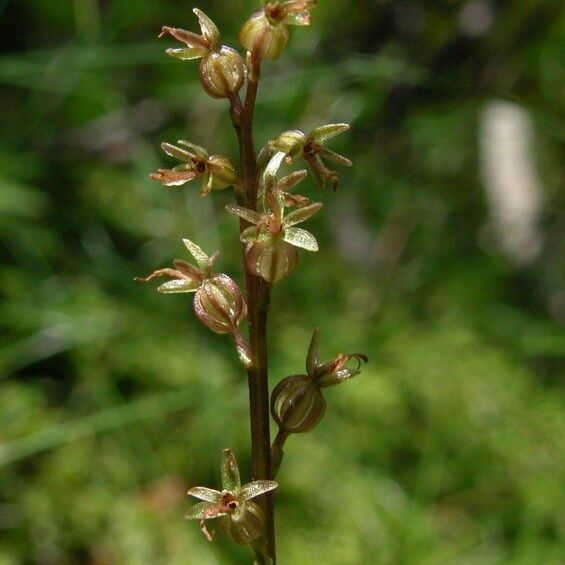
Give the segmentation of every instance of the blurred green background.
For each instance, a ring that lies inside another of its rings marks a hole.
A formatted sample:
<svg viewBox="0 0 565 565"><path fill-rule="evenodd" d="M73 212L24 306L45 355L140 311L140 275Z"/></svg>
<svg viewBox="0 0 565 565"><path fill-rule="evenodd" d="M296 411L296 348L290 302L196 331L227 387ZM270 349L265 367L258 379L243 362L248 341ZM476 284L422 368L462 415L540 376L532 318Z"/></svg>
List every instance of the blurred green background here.
<svg viewBox="0 0 565 565"><path fill-rule="evenodd" d="M271 385L288 374L301 372L312 327L321 326L323 357L342 351L365 351L371 359L360 378L327 392L328 415L313 433L289 439L276 499L280 564L550 564L563 562L564 417L562 388L565 319L563 182L565 19L562 3L553 0L467 1L320 0L311 29L296 29L284 58L265 65L257 112L257 144L285 129L349 120L353 129L330 145L354 159L355 167L343 172L339 192L319 195L309 179L301 192L324 201L325 211L308 224L322 244L319 254L302 254L297 272L275 288L271 320ZM161 24L197 29L189 0L3 0L0 69L2 128L0 132L1 337L0 350L0 564L188 564L249 563L249 553L221 538L208 545L196 525L183 520L189 484L218 485L220 449L233 446L248 480L249 452L246 381L227 338L213 335L193 318L187 296L159 296L151 286L132 283L132 277L187 256L180 239L189 236L208 250L221 249L220 268L241 280L235 221L222 211L232 198L228 190L200 200L196 183L170 190L148 180L148 172L172 162L160 154L159 142L183 138L236 157L236 143L224 102L205 97L197 82L196 64L169 59L163 52L173 41L156 39ZM197 5L215 19L227 44L236 44L238 27L259 3L251 0L203 0Z"/></svg>

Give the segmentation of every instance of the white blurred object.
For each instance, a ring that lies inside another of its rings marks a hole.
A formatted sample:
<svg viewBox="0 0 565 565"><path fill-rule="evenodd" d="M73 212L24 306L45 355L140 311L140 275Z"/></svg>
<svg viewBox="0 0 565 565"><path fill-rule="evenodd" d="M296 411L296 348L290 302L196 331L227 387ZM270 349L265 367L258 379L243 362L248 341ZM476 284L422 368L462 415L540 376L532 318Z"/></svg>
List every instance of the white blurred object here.
<svg viewBox="0 0 565 565"><path fill-rule="evenodd" d="M503 101L496 101L488 103L481 116L480 145L481 171L492 218L499 238L501 247L509 259L516 264L522 266L532 263L540 254L543 244L540 222L543 204L543 189L538 175L534 157L534 140L533 125L529 115L523 108L515 104Z"/></svg>

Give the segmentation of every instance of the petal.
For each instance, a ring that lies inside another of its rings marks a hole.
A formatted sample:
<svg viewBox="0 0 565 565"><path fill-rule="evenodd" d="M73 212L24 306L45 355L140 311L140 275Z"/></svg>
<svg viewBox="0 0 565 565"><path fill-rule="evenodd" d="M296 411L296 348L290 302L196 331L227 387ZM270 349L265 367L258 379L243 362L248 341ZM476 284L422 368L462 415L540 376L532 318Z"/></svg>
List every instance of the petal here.
<svg viewBox="0 0 565 565"><path fill-rule="evenodd" d="M197 8L194 8L193 11L198 18L202 34L202 35L209 43L212 48L216 47L219 41L220 37L220 33L217 27L211 19L203 12Z"/></svg>
<svg viewBox="0 0 565 565"><path fill-rule="evenodd" d="M214 175L207 170L203 176L202 183L202 187L200 193L200 197L204 197L210 193L213 188L214 184Z"/></svg>
<svg viewBox="0 0 565 565"><path fill-rule="evenodd" d="M326 179L321 173L318 161L320 157L316 156L312 161L308 160L306 162L307 169L317 185L321 190L324 190L326 186Z"/></svg>
<svg viewBox="0 0 565 565"><path fill-rule="evenodd" d="M242 243L249 244L255 242L259 238L259 234L260 230L257 226L251 226L241 232L240 236L240 240Z"/></svg>
<svg viewBox="0 0 565 565"><path fill-rule="evenodd" d="M158 292L166 294L171 293L189 293L194 292L201 286L201 282L197 280L184 279L182 280L174 280L164 283L157 288Z"/></svg>
<svg viewBox="0 0 565 565"><path fill-rule="evenodd" d="M313 333L310 343L307 356L306 363L306 368L308 375L313 376L317 365L319 364L319 347L320 335L319 328L316 328Z"/></svg>
<svg viewBox="0 0 565 565"><path fill-rule="evenodd" d="M208 502L200 502L192 506L185 514L185 519L205 519L214 518L218 516L224 515L227 513L221 511L216 504Z"/></svg>
<svg viewBox="0 0 565 565"><path fill-rule="evenodd" d="M173 260L173 264L176 270L180 271L184 276L197 280L202 280L202 274L198 268L191 264L185 261L176 259L178 260Z"/></svg>
<svg viewBox="0 0 565 565"><path fill-rule="evenodd" d="M288 228L303 222L310 218L315 214L324 206L320 203L315 203L308 206L303 207L293 211L286 215L283 222L284 227Z"/></svg>
<svg viewBox="0 0 565 565"><path fill-rule="evenodd" d="M311 24L311 17L308 11L305 11L294 14L290 14L284 18L283 23L287 25L303 26L307 26Z"/></svg>
<svg viewBox="0 0 565 565"><path fill-rule="evenodd" d="M323 376L316 380L316 381L320 387L327 387L342 383L358 375L361 371L358 369L349 369L345 368Z"/></svg>
<svg viewBox="0 0 565 565"><path fill-rule="evenodd" d="M209 268L210 263L210 259L208 255L196 244L190 240L186 238L182 240L184 244L188 250L197 262L198 266L202 269Z"/></svg>
<svg viewBox="0 0 565 565"><path fill-rule="evenodd" d="M309 232L300 228L293 227L284 230L284 241L294 246L313 252L318 251L319 247L315 237Z"/></svg>
<svg viewBox="0 0 565 565"><path fill-rule="evenodd" d="M228 448L223 450L221 467L222 483L223 489L232 492L238 492L241 486L239 469L235 455L232 449Z"/></svg>
<svg viewBox="0 0 565 565"><path fill-rule="evenodd" d="M246 501L250 500L267 492L274 490L278 485L277 481L267 480L259 480L249 483L245 484L241 489L240 498Z"/></svg>
<svg viewBox="0 0 565 565"><path fill-rule="evenodd" d="M303 180L308 174L307 170L303 169L292 173L280 179L277 184L277 189L281 191L287 191L291 189Z"/></svg>
<svg viewBox="0 0 565 565"><path fill-rule="evenodd" d="M231 205L227 205L226 209L228 212L237 216L252 224L256 225L260 223L261 217L259 213L250 209L239 206Z"/></svg>
<svg viewBox="0 0 565 565"><path fill-rule="evenodd" d="M204 56L208 51L204 47L196 46L198 47L174 48L170 48L166 49L165 53L170 56L184 61L198 59Z"/></svg>
<svg viewBox="0 0 565 565"><path fill-rule="evenodd" d="M167 26L163 26L159 37L162 37L167 34L171 35L174 38L182 43L184 43L190 48L201 48L206 50L206 53L209 49L208 42L204 38L192 32L177 28Z"/></svg>
<svg viewBox="0 0 565 565"><path fill-rule="evenodd" d="M188 490L187 494L195 498L205 501L214 503L218 502L222 500L222 493L216 490L205 487L194 487Z"/></svg>
<svg viewBox="0 0 565 565"><path fill-rule="evenodd" d="M178 140L177 143L189 149L193 153L203 159L207 159L209 155L206 149L198 145L192 143L185 140Z"/></svg>
<svg viewBox="0 0 565 565"><path fill-rule="evenodd" d="M167 142L163 142L161 145L162 150L168 155L183 161L187 162L192 163L193 158L193 154L181 148Z"/></svg>
<svg viewBox="0 0 565 565"><path fill-rule="evenodd" d="M268 184L273 182L280 167L283 161L286 156L286 152L278 151L270 160L265 169L263 176L263 180L266 186L268 186Z"/></svg>
<svg viewBox="0 0 565 565"><path fill-rule="evenodd" d="M333 137L350 129L349 124L343 123L338 124L330 124L319 127L315 129L308 135L308 139L315 141L319 143L323 143L327 140Z"/></svg>
<svg viewBox="0 0 565 565"><path fill-rule="evenodd" d="M134 280L138 281L147 282L153 279L160 277L169 277L175 279L186 280L188 277L182 272L180 270L168 268L160 269L154 271L145 277L135 277Z"/></svg>
<svg viewBox="0 0 565 565"><path fill-rule="evenodd" d="M335 152L325 147L321 147L319 151L319 155L324 158L336 164L348 167L352 167L352 161L346 157Z"/></svg>
<svg viewBox="0 0 565 565"><path fill-rule="evenodd" d="M186 168L185 170L159 169L150 175L150 178L159 182L165 186L181 186L199 176L199 174L195 170Z"/></svg>

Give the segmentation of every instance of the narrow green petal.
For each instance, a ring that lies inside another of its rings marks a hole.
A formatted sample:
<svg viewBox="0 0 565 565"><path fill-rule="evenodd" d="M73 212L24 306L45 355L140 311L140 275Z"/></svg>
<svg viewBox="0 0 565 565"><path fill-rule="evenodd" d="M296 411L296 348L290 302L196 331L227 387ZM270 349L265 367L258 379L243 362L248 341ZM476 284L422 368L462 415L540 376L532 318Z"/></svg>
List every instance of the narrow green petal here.
<svg viewBox="0 0 565 565"><path fill-rule="evenodd" d="M319 347L320 335L319 328L316 328L313 333L310 343L307 356L306 363L306 368L308 375L313 376L317 365L319 364Z"/></svg>
<svg viewBox="0 0 565 565"><path fill-rule="evenodd" d="M313 252L318 251L318 244L314 236L309 232L301 228L291 227L292 228L285 229L283 238L285 242L297 247Z"/></svg>
<svg viewBox="0 0 565 565"><path fill-rule="evenodd" d="M318 186L321 190L325 190L326 186L326 179L320 172L319 168L312 165L310 162L306 161L306 164L308 171Z"/></svg>
<svg viewBox="0 0 565 565"><path fill-rule="evenodd" d="M226 210L230 213L235 215L243 219L252 224L257 225L261 220L260 214L255 211L240 206L232 205L227 205Z"/></svg>
<svg viewBox="0 0 565 565"><path fill-rule="evenodd" d="M163 142L161 145L162 150L168 155L172 157L176 158L180 160L192 163L193 154L181 148L167 142Z"/></svg>
<svg viewBox="0 0 565 565"><path fill-rule="evenodd" d="M323 388L336 385L346 381L361 373L360 369L349 369L345 368L323 376L316 381L320 387L324 387Z"/></svg>
<svg viewBox="0 0 565 565"><path fill-rule="evenodd" d="M189 149L193 153L198 156L204 159L207 159L209 155L206 149L200 146L185 140L178 140L177 143Z"/></svg>
<svg viewBox="0 0 565 565"><path fill-rule="evenodd" d="M319 153L321 157L330 161L336 164L348 167L352 167L352 161L346 157L335 152L325 147L321 147Z"/></svg>
<svg viewBox="0 0 565 565"><path fill-rule="evenodd" d="M204 56L207 52L207 50L201 47L195 46L196 47L178 48L169 48L165 50L166 54L170 56L184 61L198 59Z"/></svg>
<svg viewBox="0 0 565 565"><path fill-rule="evenodd" d="M216 503L222 500L222 493L216 490L205 487L193 487L187 491L187 494L193 497L207 502Z"/></svg>
<svg viewBox="0 0 565 565"><path fill-rule="evenodd" d="M209 267L210 257L196 244L188 239L183 239L183 243L187 248L196 261L200 269L204 269Z"/></svg>
<svg viewBox="0 0 565 565"><path fill-rule="evenodd" d="M243 231L240 235L240 242L247 244L255 242L259 237L259 228L256 226L251 226Z"/></svg>
<svg viewBox="0 0 565 565"><path fill-rule="evenodd" d="M329 139L334 137L339 134L344 132L350 129L349 124L343 123L338 124L330 124L319 127L313 130L308 136L308 138L315 141L319 143L323 143Z"/></svg>
<svg viewBox="0 0 565 565"><path fill-rule="evenodd" d="M303 207L295 210L286 215L283 222L285 228L291 227L305 221L311 217L315 214L324 206L320 203L315 203L308 206Z"/></svg>
<svg viewBox="0 0 565 565"><path fill-rule="evenodd" d="M265 184L266 185L273 182L280 167L286 155L283 151L278 151L270 160L266 167L263 175L263 179Z"/></svg>
<svg viewBox="0 0 565 565"><path fill-rule="evenodd" d="M241 486L239 469L235 455L232 449L228 448L223 450L221 467L222 483L223 489L232 492L238 492Z"/></svg>
<svg viewBox="0 0 565 565"><path fill-rule="evenodd" d="M172 280L164 283L157 288L158 292L166 294L173 293L188 293L195 292L200 286L200 281L188 279L179 279L175 280Z"/></svg>
<svg viewBox="0 0 565 565"><path fill-rule="evenodd" d="M197 8L194 8L193 11L198 18L202 34L205 39L208 40L213 49L219 42L220 37L220 33L217 27L211 19L203 12Z"/></svg>
<svg viewBox="0 0 565 565"><path fill-rule="evenodd" d="M274 490L278 485L277 481L267 480L259 480L249 483L245 484L241 489L240 498L246 501L250 500L267 492Z"/></svg>
<svg viewBox="0 0 565 565"><path fill-rule="evenodd" d="M212 503L208 502L201 502L196 504L189 508L189 510L185 514L185 519L201 519L206 518L207 511L212 510L216 505Z"/></svg>

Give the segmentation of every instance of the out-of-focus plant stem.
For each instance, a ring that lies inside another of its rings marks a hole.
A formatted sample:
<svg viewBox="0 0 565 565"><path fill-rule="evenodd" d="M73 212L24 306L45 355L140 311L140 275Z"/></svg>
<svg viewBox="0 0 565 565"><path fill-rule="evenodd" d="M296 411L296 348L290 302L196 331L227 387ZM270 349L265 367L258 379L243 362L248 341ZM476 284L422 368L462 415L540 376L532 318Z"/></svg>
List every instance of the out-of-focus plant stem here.
<svg viewBox="0 0 565 565"><path fill-rule="evenodd" d="M248 370L250 409L252 473L252 480L271 479L270 423L269 406L267 338L267 322L270 297L270 285L247 270L244 259L244 268L247 299L250 342L253 355L253 364ZM259 63L253 62L254 69L250 75L244 104L237 94L231 98L231 114L234 127L237 133L240 153L242 184L236 190L236 197L240 205L256 210L259 178L253 136L253 118L259 78ZM274 508L271 492L261 497L260 502L266 515L264 550L255 549L256 563L276 563L274 516ZM240 232L250 225L241 220Z"/></svg>

